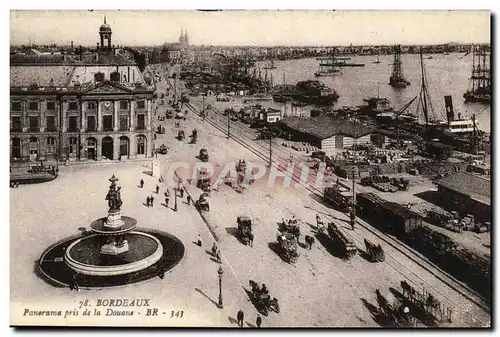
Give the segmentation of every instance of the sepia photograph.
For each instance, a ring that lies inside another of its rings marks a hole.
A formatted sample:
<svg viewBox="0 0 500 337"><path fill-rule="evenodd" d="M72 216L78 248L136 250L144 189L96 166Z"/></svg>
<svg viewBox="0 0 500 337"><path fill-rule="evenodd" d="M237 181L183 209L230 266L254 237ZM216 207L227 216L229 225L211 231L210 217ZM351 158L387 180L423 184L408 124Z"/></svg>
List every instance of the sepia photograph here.
<svg viewBox="0 0 500 337"><path fill-rule="evenodd" d="M487 10L65 10L9 10L10 157L9 209L10 327L162 327L256 329L281 328L386 328L397 329L492 328L492 115L492 13Z"/></svg>

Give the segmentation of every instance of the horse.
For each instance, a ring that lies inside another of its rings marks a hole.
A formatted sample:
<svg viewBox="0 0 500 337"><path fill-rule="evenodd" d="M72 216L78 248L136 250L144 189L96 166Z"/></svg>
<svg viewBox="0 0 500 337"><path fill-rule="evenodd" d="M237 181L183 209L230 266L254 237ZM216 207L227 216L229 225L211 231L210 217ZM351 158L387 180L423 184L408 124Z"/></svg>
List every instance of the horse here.
<svg viewBox="0 0 500 337"><path fill-rule="evenodd" d="M253 248L253 244L254 236L252 232L248 232L250 233L247 233L248 238L248 242L251 248L252 246Z"/></svg>
<svg viewBox="0 0 500 337"><path fill-rule="evenodd" d="M408 283L407 284L406 280L402 280L404 281L401 281L401 286L403 290L403 297L406 293L407 296L411 298L411 297L415 296L416 292L414 288Z"/></svg>
<svg viewBox="0 0 500 337"><path fill-rule="evenodd" d="M305 237L305 241L309 246L310 251L312 247L312 245L313 245L315 241L314 237L307 235Z"/></svg>

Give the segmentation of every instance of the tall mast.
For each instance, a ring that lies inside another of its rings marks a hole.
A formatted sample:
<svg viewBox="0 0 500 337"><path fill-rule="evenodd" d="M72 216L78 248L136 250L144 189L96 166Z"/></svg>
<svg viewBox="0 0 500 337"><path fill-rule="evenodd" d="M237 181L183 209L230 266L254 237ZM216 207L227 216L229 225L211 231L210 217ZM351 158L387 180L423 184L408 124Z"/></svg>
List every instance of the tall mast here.
<svg viewBox="0 0 500 337"><path fill-rule="evenodd" d="M423 100L422 105L425 121L427 125L429 123L428 118L427 102L426 91L424 68L423 59L422 48L420 48L420 60L421 66L422 86L421 91L420 96L421 94L421 100Z"/></svg>

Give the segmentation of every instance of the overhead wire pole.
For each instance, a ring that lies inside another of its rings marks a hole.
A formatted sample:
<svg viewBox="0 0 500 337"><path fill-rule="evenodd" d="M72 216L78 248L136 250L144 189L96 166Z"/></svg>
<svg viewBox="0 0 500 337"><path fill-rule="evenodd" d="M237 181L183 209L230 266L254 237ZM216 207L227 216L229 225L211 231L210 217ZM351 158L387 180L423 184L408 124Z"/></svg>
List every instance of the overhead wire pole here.
<svg viewBox="0 0 500 337"><path fill-rule="evenodd" d="M273 166L272 165L272 132L270 128L268 129L269 143L269 167Z"/></svg>
<svg viewBox="0 0 500 337"><path fill-rule="evenodd" d="M227 128L228 126L227 131L227 139L230 139L230 114L228 111L227 116L227 124L228 122Z"/></svg>

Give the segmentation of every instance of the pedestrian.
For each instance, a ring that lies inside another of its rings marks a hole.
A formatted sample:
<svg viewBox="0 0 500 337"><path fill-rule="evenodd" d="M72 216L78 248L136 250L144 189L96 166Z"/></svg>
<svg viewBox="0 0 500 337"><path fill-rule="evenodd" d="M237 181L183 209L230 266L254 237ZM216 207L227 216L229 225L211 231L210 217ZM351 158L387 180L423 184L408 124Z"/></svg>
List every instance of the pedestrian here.
<svg viewBox="0 0 500 337"><path fill-rule="evenodd" d="M150 202L152 208L153 206L154 197L152 196L150 196Z"/></svg>
<svg viewBox="0 0 500 337"><path fill-rule="evenodd" d="M197 244L197 245L201 247L202 245L201 235L199 234L198 233Z"/></svg>
<svg viewBox="0 0 500 337"><path fill-rule="evenodd" d="M140 181L140 187L143 188L144 184L144 182L142 178Z"/></svg>
<svg viewBox="0 0 500 337"><path fill-rule="evenodd" d="M237 314L237 322L240 327L243 327L244 316L244 312L240 309Z"/></svg>
<svg viewBox="0 0 500 337"><path fill-rule="evenodd" d="M79 291L79 288L76 274L74 274L73 273L72 278L70 282L70 289L73 290Z"/></svg>
<svg viewBox="0 0 500 337"><path fill-rule="evenodd" d="M165 199L165 204L168 209L169 206L169 199L167 196Z"/></svg>
<svg viewBox="0 0 500 337"><path fill-rule="evenodd" d="M258 316L257 314L256 323L257 328L260 328L262 323L262 319L259 314Z"/></svg>
<svg viewBox="0 0 500 337"><path fill-rule="evenodd" d="M151 201L149 195L146 199L147 203L147 207L150 207Z"/></svg>
<svg viewBox="0 0 500 337"><path fill-rule="evenodd" d="M184 195L184 190L182 187L180 190L180 198L182 199Z"/></svg>
<svg viewBox="0 0 500 337"><path fill-rule="evenodd" d="M160 189L158 185L156 185L156 194L159 194L159 189Z"/></svg>
<svg viewBox="0 0 500 337"><path fill-rule="evenodd" d="M190 195L187 196L187 201L188 205L191 205L191 201L192 199Z"/></svg>

